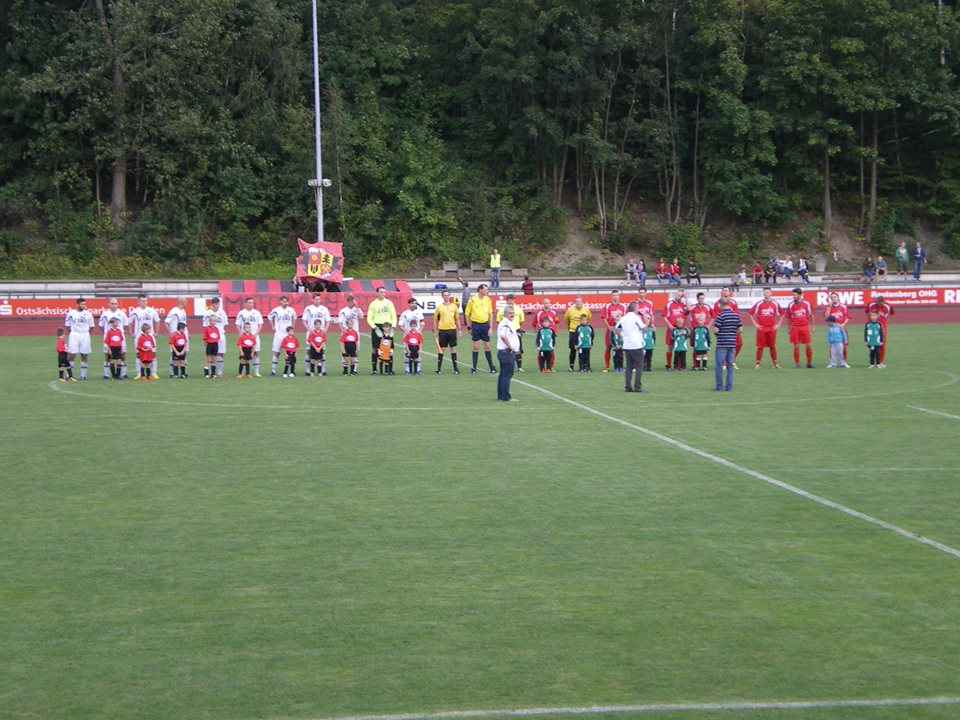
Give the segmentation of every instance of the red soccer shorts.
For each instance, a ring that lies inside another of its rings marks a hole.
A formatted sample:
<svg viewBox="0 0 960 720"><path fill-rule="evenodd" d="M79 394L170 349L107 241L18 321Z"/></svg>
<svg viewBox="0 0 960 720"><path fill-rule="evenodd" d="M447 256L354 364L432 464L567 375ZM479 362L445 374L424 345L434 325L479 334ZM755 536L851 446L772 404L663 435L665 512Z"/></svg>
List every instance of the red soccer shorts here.
<svg viewBox="0 0 960 720"><path fill-rule="evenodd" d="M775 348L777 329L766 329L758 328L756 332L756 346L759 348Z"/></svg>
<svg viewBox="0 0 960 720"><path fill-rule="evenodd" d="M806 326L801 327L791 327L789 333L790 344L804 344L809 345L811 341L810 327Z"/></svg>

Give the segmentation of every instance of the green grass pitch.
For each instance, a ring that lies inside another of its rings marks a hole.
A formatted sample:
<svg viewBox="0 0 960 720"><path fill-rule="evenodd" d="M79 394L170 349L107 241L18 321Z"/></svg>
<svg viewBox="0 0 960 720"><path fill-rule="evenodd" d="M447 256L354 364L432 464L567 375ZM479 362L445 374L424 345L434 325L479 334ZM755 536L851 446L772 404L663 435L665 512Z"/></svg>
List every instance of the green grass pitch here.
<svg viewBox="0 0 960 720"><path fill-rule="evenodd" d="M734 393L712 393L712 373L665 373L660 345L643 395L625 394L621 375L538 374L532 353L513 387L518 404L498 403L492 374L435 377L432 357L425 360L425 377L347 377L204 381L196 348L188 381L104 383L95 367L86 383L57 384L53 338L0 338L3 452L0 479L0 716L7 718L296 719L469 710L712 703L907 699L960 696L960 557L759 480L750 470L959 550L960 325L893 326L886 370L866 370L866 349L854 341L851 370L826 370L823 331L815 336L817 370L752 370L752 332L748 334ZM957 718L960 705L868 706L637 711L614 717L848 719ZM636 428L653 430L686 446L671 445Z"/></svg>

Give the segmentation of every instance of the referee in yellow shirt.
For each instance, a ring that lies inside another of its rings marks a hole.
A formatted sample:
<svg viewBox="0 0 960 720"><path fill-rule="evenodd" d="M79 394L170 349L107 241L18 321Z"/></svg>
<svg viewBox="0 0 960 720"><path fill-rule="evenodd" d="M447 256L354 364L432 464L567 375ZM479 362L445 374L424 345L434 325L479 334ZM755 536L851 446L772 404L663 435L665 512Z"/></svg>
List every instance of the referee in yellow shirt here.
<svg viewBox="0 0 960 720"><path fill-rule="evenodd" d="M518 372L524 372L522 368L522 339L524 332L522 326L525 318L523 310L515 302L515 295L511 293L505 296L505 306L497 311L496 319L498 326L503 319L505 311L508 307L514 308L514 315L512 323L517 335L519 349L515 354L516 368Z"/></svg>
<svg viewBox="0 0 960 720"><path fill-rule="evenodd" d="M574 364L577 354L578 336L577 329L581 322L581 316L585 315L589 324L592 314L588 306L584 305L581 296L577 295L574 300L573 304L568 307L564 315L563 319L568 328L569 367L568 372L574 372Z"/></svg>
<svg viewBox="0 0 960 720"><path fill-rule="evenodd" d="M459 318L459 306L452 301L449 290L442 290L442 303L435 309L434 316L438 354L436 374L440 375L444 356L443 348L450 347L451 356L454 375L459 375L457 353L458 338L460 329Z"/></svg>
<svg viewBox="0 0 960 720"><path fill-rule="evenodd" d="M464 311L464 315L467 327L471 332L473 343L472 366L471 374L477 374L479 343L482 342L490 373L496 373L497 371L493 364L490 349L490 327L493 316L492 300L487 293L487 284L480 284L475 295L470 298Z"/></svg>

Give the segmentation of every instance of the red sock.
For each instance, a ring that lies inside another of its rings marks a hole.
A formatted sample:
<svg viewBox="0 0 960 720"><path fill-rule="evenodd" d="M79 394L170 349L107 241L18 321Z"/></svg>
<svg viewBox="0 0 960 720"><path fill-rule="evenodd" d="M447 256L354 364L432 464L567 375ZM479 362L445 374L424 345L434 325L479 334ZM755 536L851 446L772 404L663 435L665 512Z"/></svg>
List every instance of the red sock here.
<svg viewBox="0 0 960 720"><path fill-rule="evenodd" d="M609 369L610 366L611 352L610 348L606 348L604 357L605 365L605 369Z"/></svg>
<svg viewBox="0 0 960 720"><path fill-rule="evenodd" d="M844 344L843 349L843 358L845 362L847 359L847 344Z"/></svg>
<svg viewBox="0 0 960 720"><path fill-rule="evenodd" d="M756 351L756 363L758 366L761 362L763 354L763 349L762 347L758 347Z"/></svg>
<svg viewBox="0 0 960 720"><path fill-rule="evenodd" d="M800 360L800 352L799 345L795 345L793 353L794 355L795 364L799 364Z"/></svg>
<svg viewBox="0 0 960 720"><path fill-rule="evenodd" d="M811 346L807 345L805 349L807 364L812 364L812 355L813 355Z"/></svg>
<svg viewBox="0 0 960 720"><path fill-rule="evenodd" d="M666 354L666 364L667 368L672 367L672 351L667 351Z"/></svg>
<svg viewBox="0 0 960 720"><path fill-rule="evenodd" d="M885 344L881 344L878 348L878 359L879 363L883 363L885 356Z"/></svg>
<svg viewBox="0 0 960 720"><path fill-rule="evenodd" d="M741 350L743 342L742 335L736 335L735 356L735 361L738 356Z"/></svg>
<svg viewBox="0 0 960 720"><path fill-rule="evenodd" d="M777 359L777 353L775 348L771 346L770 350L770 354L773 364L776 365L778 364Z"/></svg>

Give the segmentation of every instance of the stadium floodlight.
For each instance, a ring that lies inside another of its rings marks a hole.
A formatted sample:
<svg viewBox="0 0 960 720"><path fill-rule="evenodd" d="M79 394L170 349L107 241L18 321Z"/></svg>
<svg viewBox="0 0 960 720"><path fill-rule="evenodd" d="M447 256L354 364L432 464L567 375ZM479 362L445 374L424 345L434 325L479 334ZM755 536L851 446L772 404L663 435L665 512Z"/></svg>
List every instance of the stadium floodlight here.
<svg viewBox="0 0 960 720"><path fill-rule="evenodd" d="M322 169L321 138L320 107L319 67L318 50L318 25L317 0L312 0L313 46L314 94L315 125L316 173L314 178L307 183L315 189L317 212L317 241L324 241L324 224L322 191L324 187L330 187L330 181L323 178Z"/></svg>

